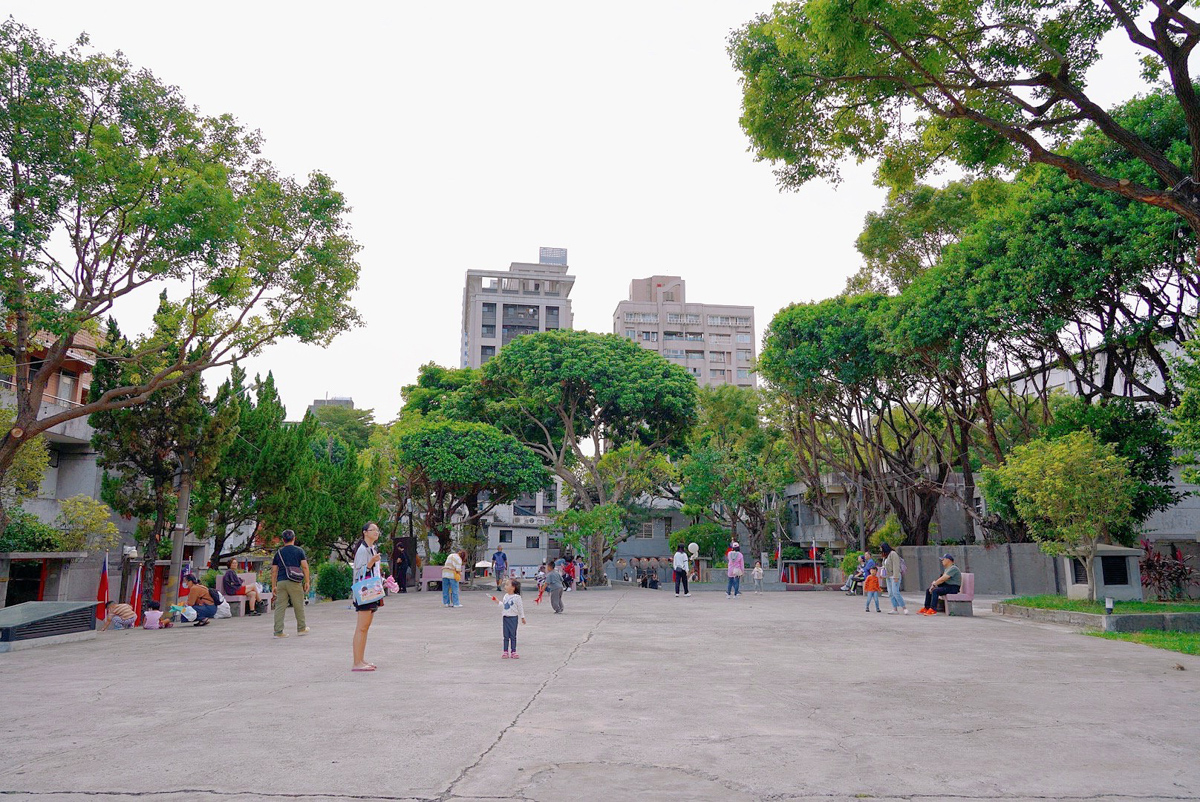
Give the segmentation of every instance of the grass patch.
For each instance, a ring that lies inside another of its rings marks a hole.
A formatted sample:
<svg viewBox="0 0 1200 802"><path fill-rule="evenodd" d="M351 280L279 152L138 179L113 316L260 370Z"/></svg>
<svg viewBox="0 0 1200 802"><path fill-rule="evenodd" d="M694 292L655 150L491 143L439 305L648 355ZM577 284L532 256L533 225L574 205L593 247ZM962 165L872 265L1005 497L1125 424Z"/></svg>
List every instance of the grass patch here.
<svg viewBox="0 0 1200 802"><path fill-rule="evenodd" d="M1025 607L1059 610L1087 613L1105 614L1104 602L1089 602L1085 600L1069 599L1063 596L1053 595L1039 595L1007 599L1004 603ZM1114 607L1114 614L1181 612L1200 612L1200 602L1152 602L1116 601Z"/></svg>
<svg viewBox="0 0 1200 802"><path fill-rule="evenodd" d="M1146 630L1138 632L1127 633L1111 632L1089 632L1085 634L1111 640L1120 640L1138 643L1161 649L1173 651L1191 655L1200 655L1200 633L1191 633L1155 630Z"/></svg>

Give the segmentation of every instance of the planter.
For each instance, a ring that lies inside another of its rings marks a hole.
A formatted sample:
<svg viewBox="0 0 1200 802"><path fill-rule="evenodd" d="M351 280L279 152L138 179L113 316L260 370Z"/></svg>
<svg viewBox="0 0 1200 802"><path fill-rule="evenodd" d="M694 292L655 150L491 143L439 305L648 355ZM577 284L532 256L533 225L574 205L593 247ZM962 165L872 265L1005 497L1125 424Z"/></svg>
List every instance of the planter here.
<svg viewBox="0 0 1200 802"><path fill-rule="evenodd" d="M1106 615L1072 611L1025 607L999 602L992 604L993 612L1012 617L1018 617L1040 622L1062 624L1092 630L1108 632L1133 632L1145 630L1157 630L1187 632L1200 632L1200 612L1139 613Z"/></svg>

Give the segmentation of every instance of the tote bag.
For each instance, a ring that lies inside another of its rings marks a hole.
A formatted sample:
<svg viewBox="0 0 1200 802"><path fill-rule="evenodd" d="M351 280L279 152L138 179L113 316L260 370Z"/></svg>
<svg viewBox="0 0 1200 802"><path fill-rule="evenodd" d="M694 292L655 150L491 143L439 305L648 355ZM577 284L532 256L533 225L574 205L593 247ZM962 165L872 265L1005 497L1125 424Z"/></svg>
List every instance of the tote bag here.
<svg viewBox="0 0 1200 802"><path fill-rule="evenodd" d="M379 577L369 576L353 584L352 589L354 602L360 606L379 601L385 597L383 580Z"/></svg>

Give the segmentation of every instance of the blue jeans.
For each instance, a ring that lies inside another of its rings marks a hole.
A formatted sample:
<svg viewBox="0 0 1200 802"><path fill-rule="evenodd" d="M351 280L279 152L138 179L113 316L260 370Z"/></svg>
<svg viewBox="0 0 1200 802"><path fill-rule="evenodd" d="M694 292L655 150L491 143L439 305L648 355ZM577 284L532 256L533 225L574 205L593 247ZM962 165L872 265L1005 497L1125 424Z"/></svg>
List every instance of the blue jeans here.
<svg viewBox="0 0 1200 802"><path fill-rule="evenodd" d="M517 630L519 621L518 616L502 616L503 627L504 651L515 653L517 648L516 643Z"/></svg>
<svg viewBox="0 0 1200 802"><path fill-rule="evenodd" d="M901 582L900 578L887 577L889 599L894 610L895 609L906 608L906 603L901 595L900 588Z"/></svg>
<svg viewBox="0 0 1200 802"><path fill-rule="evenodd" d="M218 608L214 605L192 605L197 615L196 622L214 618Z"/></svg>
<svg viewBox="0 0 1200 802"><path fill-rule="evenodd" d="M728 576L727 595L740 595L740 576Z"/></svg>
<svg viewBox="0 0 1200 802"><path fill-rule="evenodd" d="M442 587L443 603L447 605L459 605L459 582L452 578L443 577L442 582Z"/></svg>
<svg viewBox="0 0 1200 802"><path fill-rule="evenodd" d="M880 595L880 591L871 591L866 593L866 610L869 612L872 600L874 600L875 606L877 611L880 611L880 605L879 601Z"/></svg>

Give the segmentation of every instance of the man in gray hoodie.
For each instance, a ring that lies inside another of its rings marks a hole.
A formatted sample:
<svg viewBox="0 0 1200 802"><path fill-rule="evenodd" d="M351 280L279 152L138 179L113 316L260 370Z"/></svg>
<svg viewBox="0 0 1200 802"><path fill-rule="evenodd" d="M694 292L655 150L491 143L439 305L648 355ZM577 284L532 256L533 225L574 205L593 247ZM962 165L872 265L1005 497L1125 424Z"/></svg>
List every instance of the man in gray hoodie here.
<svg viewBox="0 0 1200 802"><path fill-rule="evenodd" d="M555 614L559 614L563 612L564 608L562 598L565 585L562 572L564 568L560 565L556 565L547 575L546 580L546 588L550 593L551 604Z"/></svg>

